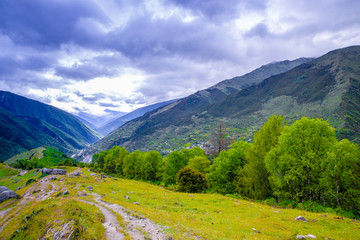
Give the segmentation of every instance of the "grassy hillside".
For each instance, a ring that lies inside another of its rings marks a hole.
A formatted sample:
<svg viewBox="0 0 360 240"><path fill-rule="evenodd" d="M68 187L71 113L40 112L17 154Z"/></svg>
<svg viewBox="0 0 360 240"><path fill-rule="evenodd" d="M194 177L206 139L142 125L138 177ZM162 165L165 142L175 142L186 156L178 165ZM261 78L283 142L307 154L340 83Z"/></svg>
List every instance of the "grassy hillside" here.
<svg viewBox="0 0 360 240"><path fill-rule="evenodd" d="M187 143L198 144L206 142L209 138L212 130L216 127L217 119L207 116L205 118L201 115L211 105L222 101L230 94L252 85L256 84L269 77L289 70L303 63L311 61L312 59L303 58L292 61L285 61L273 63L263 66L243 76L223 81L208 89L199 91L187 97L161 108L148 113L137 119L126 124L99 141L83 154L92 154L110 148L114 145L121 145L125 146L130 150L134 150L138 149L143 150L153 149L162 151L181 147Z"/></svg>
<svg viewBox="0 0 360 240"><path fill-rule="evenodd" d="M47 168L56 166L60 163L64 164L66 161L68 165L72 165L75 160L71 159L64 153L54 148L50 147L38 147L40 148L33 149L29 151L16 155L9 159L5 161L5 163L18 168L25 169L42 168L47 167Z"/></svg>
<svg viewBox="0 0 360 240"><path fill-rule="evenodd" d="M131 224L149 219L161 228L164 233L174 239L296 239L296 235L304 235L311 234L320 239L357 239L360 232L360 226L357 221L337 216L330 213L310 213L305 211L288 209L280 209L254 202L213 194L190 194L174 192L152 184L129 180L108 178L102 179L97 176L90 176L90 171L85 168L80 170L83 175L79 177L59 177L62 181L54 180L50 181L45 178L37 179L41 175L36 175L33 170L22 178L33 178L38 180L16 192L22 195L29 193L35 198L24 197L13 202L9 201L0 204L0 213L7 212L0 219L0 239L21 239L25 236L35 239L46 236L50 237L57 231L63 229L66 223L73 228L66 233L74 232L74 239L105 239L104 232L107 233L108 213L112 215L118 222L117 232L124 235L124 239L133 239L134 231L143 236L148 235L147 228L132 229ZM116 209L110 208L118 205L122 206L130 218L123 218ZM293 220L299 215L303 216L307 222ZM0 180L0 186L5 181L9 182L8 186L13 189L12 181ZM74 168L67 168L68 173L79 169ZM78 197L78 193L87 193L87 196ZM102 195L101 201L97 200L97 194ZM93 191L88 190L87 186L93 186ZM69 195L61 194L68 189ZM110 213L105 210L110 209Z"/></svg>
<svg viewBox="0 0 360 240"><path fill-rule="evenodd" d="M8 92L0 91L0 161L4 161L14 155L44 145L52 146L67 153L71 153L78 149L82 148L98 139L97 133L82 123L72 115L54 107L32 100Z"/></svg>

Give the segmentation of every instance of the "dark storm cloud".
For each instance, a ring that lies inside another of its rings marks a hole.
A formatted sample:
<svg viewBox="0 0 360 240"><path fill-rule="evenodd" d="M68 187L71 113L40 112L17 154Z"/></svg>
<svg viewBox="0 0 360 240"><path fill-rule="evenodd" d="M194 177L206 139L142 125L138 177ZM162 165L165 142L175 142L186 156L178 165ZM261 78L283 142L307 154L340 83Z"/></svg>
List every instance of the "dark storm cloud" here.
<svg viewBox="0 0 360 240"><path fill-rule="evenodd" d="M80 43L85 43L90 36L82 29L78 27L79 20L85 18L93 18L99 21L105 21L103 14L93 2L84 0L70 1L66 0L62 1L56 0L52 1L44 0L2 0L0 3L0 28L2 33L10 37L13 42L24 45L30 45L39 48L59 47L63 43L72 41Z"/></svg>
<svg viewBox="0 0 360 240"><path fill-rule="evenodd" d="M229 0L224 3L224 1L214 0L203 1L201 0L171 0L168 2L172 2L179 6L183 7L190 10L196 14L200 14L205 16L208 18L218 21L226 20L231 19L235 17L239 17L239 7L245 8L249 10L253 10L260 11L264 9L266 5L266 1L260 0L241 0L243 1L235 0Z"/></svg>
<svg viewBox="0 0 360 240"><path fill-rule="evenodd" d="M345 47L349 44L359 43L360 15L360 1L347 0L333 1L310 1L234 0L225 1L219 0L138 0L134 1L110 0L105 1L95 0L0 0L0 45L4 46L0 54L0 87L26 94L31 89L56 89L61 93L65 89L89 104L111 108L121 104L148 104L180 97L210 86L223 79L243 74L271 61L321 55L335 48ZM112 94L100 93L98 89L87 92L80 89L71 89L73 84L78 86L95 78L116 78L125 81L121 76L130 75L135 72L144 78L131 95L121 93L122 83L117 84L117 89L111 89ZM55 100L64 103L71 100L59 94ZM81 106L72 106L74 110L85 111ZM41 97L50 102L51 98ZM243 24L240 28L237 21Z"/></svg>

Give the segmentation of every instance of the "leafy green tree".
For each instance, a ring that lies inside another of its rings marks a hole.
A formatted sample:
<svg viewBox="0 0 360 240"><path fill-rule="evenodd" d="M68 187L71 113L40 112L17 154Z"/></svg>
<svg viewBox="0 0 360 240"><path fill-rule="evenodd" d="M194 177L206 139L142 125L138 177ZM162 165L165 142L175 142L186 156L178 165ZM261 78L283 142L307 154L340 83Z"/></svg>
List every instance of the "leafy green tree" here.
<svg viewBox="0 0 360 240"><path fill-rule="evenodd" d="M177 151L177 150L170 153L166 159L167 160L162 171L163 172L162 179L164 183L169 184L174 184L176 181L176 175L180 169L184 168L188 163L190 158L193 158L197 156L206 156L204 150L198 147L194 147L196 148L186 149L182 149L181 151Z"/></svg>
<svg viewBox="0 0 360 240"><path fill-rule="evenodd" d="M208 187L207 180L206 176L202 173L189 167L190 166L186 166L186 167L180 170L177 174L176 182L178 186L178 190L180 191L194 193L200 192L204 192L207 188Z"/></svg>
<svg viewBox="0 0 360 240"><path fill-rule="evenodd" d="M203 156L196 156L192 158L191 158L188 163L188 166L195 170L196 170L202 173L206 174L210 171L209 170L211 163L209 159L207 157Z"/></svg>
<svg viewBox="0 0 360 240"><path fill-rule="evenodd" d="M135 178L140 175L141 169L139 169L139 163L143 163L142 162L143 153L138 150L131 153L124 158L123 169L124 176L128 177L129 178Z"/></svg>
<svg viewBox="0 0 360 240"><path fill-rule="evenodd" d="M322 172L321 163L325 161L330 150L336 142L335 130L326 122L320 119L309 119L305 117L297 121L290 126L284 128L279 140L278 145L269 152L265 159L266 166L271 175L270 182L275 195L284 199L293 199L296 201L320 201L321 195L321 188L319 180Z"/></svg>
<svg viewBox="0 0 360 240"><path fill-rule="evenodd" d="M325 197L332 206L348 209L355 209L360 210L360 152L359 145L351 142L345 138L344 140L337 142L333 148L329 153L327 158L324 159L322 176L321 181L322 185L325 189Z"/></svg>
<svg viewBox="0 0 360 240"><path fill-rule="evenodd" d="M279 137L282 131L283 127L283 117L274 115L267 120L267 121L254 135L254 139L253 143L250 148L246 151L246 163L243 168L239 168L238 172L239 176L236 184L237 190L241 195L246 196L253 199L265 199L269 197L272 193L271 187L268 178L269 174L265 166L264 159L267 153L273 148L277 145Z"/></svg>
<svg viewBox="0 0 360 240"><path fill-rule="evenodd" d="M156 151L151 151L146 153L145 152L144 161L144 167L143 165L144 170L143 171L144 175L142 179L146 180L150 180L155 181L157 178L157 172L159 164L162 160L162 157L160 153Z"/></svg>
<svg viewBox="0 0 360 240"><path fill-rule="evenodd" d="M210 186L213 191L218 192L223 194L230 193L234 193L236 188L235 181L238 176L238 168L244 166L245 162L245 152L249 145L248 143L241 141L232 144L231 148L226 151L221 151L218 157L215 158L213 164L210 168L210 171L208 175Z"/></svg>

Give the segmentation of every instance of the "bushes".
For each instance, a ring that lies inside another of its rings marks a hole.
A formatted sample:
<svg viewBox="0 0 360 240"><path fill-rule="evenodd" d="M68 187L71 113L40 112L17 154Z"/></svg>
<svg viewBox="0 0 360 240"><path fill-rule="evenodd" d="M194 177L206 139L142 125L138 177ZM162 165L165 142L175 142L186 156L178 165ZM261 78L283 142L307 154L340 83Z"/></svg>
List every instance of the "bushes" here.
<svg viewBox="0 0 360 240"><path fill-rule="evenodd" d="M205 191L208 187L207 180L206 176L200 172L191 168L187 166L178 172L176 181L178 185L178 190L180 191L192 193L196 193Z"/></svg>

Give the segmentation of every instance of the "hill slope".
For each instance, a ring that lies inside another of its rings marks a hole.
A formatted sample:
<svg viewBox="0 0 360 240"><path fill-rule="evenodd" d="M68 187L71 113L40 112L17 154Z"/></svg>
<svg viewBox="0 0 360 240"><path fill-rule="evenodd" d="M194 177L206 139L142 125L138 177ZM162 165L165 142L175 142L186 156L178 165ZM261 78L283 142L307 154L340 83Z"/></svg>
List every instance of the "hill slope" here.
<svg viewBox="0 0 360 240"><path fill-rule="evenodd" d="M0 161L3 161L18 153L26 151L44 145L55 147L67 153L71 153L76 149L80 149L91 143L95 142L98 138L97 134L91 129L86 126L72 115L54 107L20 96L8 92L0 91L0 150L1 156Z"/></svg>
<svg viewBox="0 0 360 240"><path fill-rule="evenodd" d="M291 69L303 63L313 60L309 58L301 58L293 61L285 61L273 63L263 66L243 76L223 81L208 89L202 90L185 98L179 100L166 106L145 114L145 115L126 124L99 141L82 154L85 155L90 154L110 148L114 145L121 145L125 146L130 150L134 150L138 149L145 150L151 149L160 150L181 147L184 143L191 142L195 144L205 142L209 137L209 131L216 126L216 120L212 121L208 121L208 119L196 120L197 113L202 112L211 105L222 101L231 93L237 92L243 88L256 84L273 75L281 73Z"/></svg>
<svg viewBox="0 0 360 240"><path fill-rule="evenodd" d="M167 105L177 100L169 100L171 101L167 101L154 104L140 108L137 109L108 123L101 127L96 129L97 131L105 136L109 134L109 133L125 124L125 123L142 116L146 113L154 110Z"/></svg>
<svg viewBox="0 0 360 240"><path fill-rule="evenodd" d="M335 215L331 213L313 213L302 210L276 208L262 204L214 194L191 194L172 191L156 185L125 179L117 180L113 178L100 178L86 169L66 168L69 173L75 171L81 172L81 176L77 177L68 175L56 176L57 180L50 180L51 176L41 178L41 173L34 170L30 171L23 176L17 176L17 171L9 172L11 170L0 164L0 185L6 186L13 190L23 187L15 192L23 197L15 201L9 200L0 204L0 211L3 216L0 220L0 239L33 239L54 238L58 236L68 239L72 233L78 239L107 239L110 228L119 230L109 233L124 235L114 239L246 239L297 239L296 236L311 234L320 239L357 239L360 232L359 225L357 221ZM294 221L299 214L309 222ZM30 179L37 180L26 184ZM163 234L154 236L154 232Z"/></svg>

